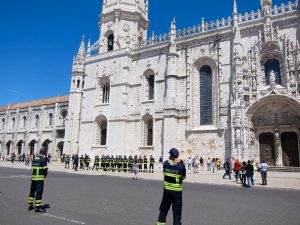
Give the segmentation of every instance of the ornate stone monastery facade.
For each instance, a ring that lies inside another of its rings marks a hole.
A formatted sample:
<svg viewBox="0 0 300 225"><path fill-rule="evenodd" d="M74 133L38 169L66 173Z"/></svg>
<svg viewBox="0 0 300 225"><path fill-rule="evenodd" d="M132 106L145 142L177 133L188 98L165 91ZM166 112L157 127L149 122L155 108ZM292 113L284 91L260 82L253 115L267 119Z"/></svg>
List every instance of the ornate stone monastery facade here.
<svg viewBox="0 0 300 225"><path fill-rule="evenodd" d="M149 26L148 13L148 1L140 0L104 0L99 25L100 37L94 44L88 41L87 46L83 37L77 56L74 59L64 148L64 152L68 154L76 153L93 155L150 155L167 157L170 147L178 147L184 157L199 155L205 158L209 157L266 160L269 164L279 166L299 166L300 132L300 41L299 6L298 1L276 6L272 4L272 0L261 0L261 9L240 15L235 0L233 0L233 16L208 23L203 17L201 24L183 29L177 29L175 18L171 23L169 34L146 34ZM2 132L2 148L7 146L8 136ZM11 119L11 111L6 110L6 121Z"/></svg>

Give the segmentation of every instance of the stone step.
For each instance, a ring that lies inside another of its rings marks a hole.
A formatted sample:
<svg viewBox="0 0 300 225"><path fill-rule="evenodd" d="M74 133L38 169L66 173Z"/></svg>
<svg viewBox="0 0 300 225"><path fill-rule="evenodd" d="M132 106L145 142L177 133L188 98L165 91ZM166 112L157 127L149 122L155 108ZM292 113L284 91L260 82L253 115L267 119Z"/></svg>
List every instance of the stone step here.
<svg viewBox="0 0 300 225"><path fill-rule="evenodd" d="M277 167L271 166L269 170L271 171L282 172L299 172L300 174L300 167Z"/></svg>

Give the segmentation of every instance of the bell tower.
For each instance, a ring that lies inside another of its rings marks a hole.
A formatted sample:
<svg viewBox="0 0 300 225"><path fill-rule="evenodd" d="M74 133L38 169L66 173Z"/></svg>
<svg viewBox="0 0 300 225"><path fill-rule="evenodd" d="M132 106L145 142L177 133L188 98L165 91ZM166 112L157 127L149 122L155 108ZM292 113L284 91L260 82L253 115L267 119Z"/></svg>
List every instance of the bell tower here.
<svg viewBox="0 0 300 225"><path fill-rule="evenodd" d="M106 52L124 48L128 47L131 48L138 47L147 37L147 30L149 26L148 13L148 0L103 0L102 13L100 16L99 28L100 30L100 36L99 40L100 46L100 53L104 53Z"/></svg>

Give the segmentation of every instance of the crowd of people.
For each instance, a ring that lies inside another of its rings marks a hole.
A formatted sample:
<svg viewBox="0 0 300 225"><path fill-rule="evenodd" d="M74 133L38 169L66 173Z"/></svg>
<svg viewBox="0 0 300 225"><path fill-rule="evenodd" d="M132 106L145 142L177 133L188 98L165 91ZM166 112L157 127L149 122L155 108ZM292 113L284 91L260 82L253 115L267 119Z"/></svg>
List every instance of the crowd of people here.
<svg viewBox="0 0 300 225"><path fill-rule="evenodd" d="M24 154L26 153L21 154L17 154L13 152L9 155L0 153L0 161L9 161L14 164L16 162L21 163L25 163L26 166L29 166L30 164L34 159L37 154L33 153L31 155L29 154ZM48 163L51 163L52 159L52 155L50 154L48 154L46 158L47 158Z"/></svg>
<svg viewBox="0 0 300 225"><path fill-rule="evenodd" d="M227 178L232 179L233 174L236 182L242 184L242 186L249 188L255 184L255 173L258 172L261 174L262 180L262 185L267 185L267 172L270 166L264 161L260 164L252 160L245 161L241 162L237 159L234 158L228 159L222 164L221 160L218 158L210 158L204 159L198 156L191 158L190 156L186 161L187 166L189 170L195 173L199 173L199 170L204 171L209 171L213 173L221 170L222 166L224 169L223 179Z"/></svg>
<svg viewBox="0 0 300 225"><path fill-rule="evenodd" d="M195 173L199 173L199 170L205 171L205 162L206 164L207 171L212 171L210 172L215 173L215 171L220 171L221 169L221 160L218 158L209 158L206 160L205 160L201 157L196 156L196 157L193 158L189 157L187 161L188 169L189 170L194 172Z"/></svg>

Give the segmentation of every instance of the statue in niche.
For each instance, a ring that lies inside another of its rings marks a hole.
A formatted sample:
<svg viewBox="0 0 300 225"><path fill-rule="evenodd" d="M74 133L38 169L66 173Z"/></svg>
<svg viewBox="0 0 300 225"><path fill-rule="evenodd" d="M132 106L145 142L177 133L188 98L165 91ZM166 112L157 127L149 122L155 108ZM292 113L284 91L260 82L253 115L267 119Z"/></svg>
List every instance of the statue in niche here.
<svg viewBox="0 0 300 225"><path fill-rule="evenodd" d="M257 90L257 86L255 77L253 77L252 80L252 90L255 91Z"/></svg>
<svg viewBox="0 0 300 225"><path fill-rule="evenodd" d="M295 78L294 71L290 71L290 86L292 87L296 86L296 82Z"/></svg>
<svg viewBox="0 0 300 225"><path fill-rule="evenodd" d="M248 76L244 76L244 87L246 88L250 87L249 86Z"/></svg>
<svg viewBox="0 0 300 225"><path fill-rule="evenodd" d="M250 141L251 145L254 145L255 143L255 134L253 129L251 129L250 132Z"/></svg>
<svg viewBox="0 0 300 225"><path fill-rule="evenodd" d="M270 73L270 86L271 90L275 89L276 87L276 76L273 70L271 70Z"/></svg>
<svg viewBox="0 0 300 225"><path fill-rule="evenodd" d="M279 129L275 129L275 142L277 145L280 144L280 136Z"/></svg>
<svg viewBox="0 0 300 225"><path fill-rule="evenodd" d="M236 138L239 140L241 137L241 132L239 128L237 128L236 131Z"/></svg>

